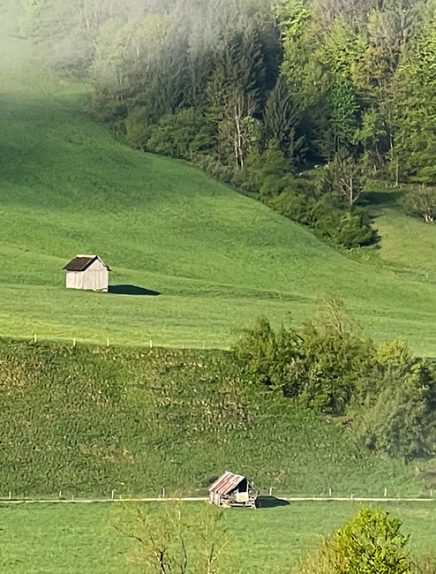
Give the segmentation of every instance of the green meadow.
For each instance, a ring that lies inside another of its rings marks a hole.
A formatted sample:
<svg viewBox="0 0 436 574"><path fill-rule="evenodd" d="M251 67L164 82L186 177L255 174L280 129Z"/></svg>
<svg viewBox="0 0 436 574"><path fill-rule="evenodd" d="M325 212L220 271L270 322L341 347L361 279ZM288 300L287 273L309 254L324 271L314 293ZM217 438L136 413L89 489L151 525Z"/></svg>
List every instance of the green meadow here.
<svg viewBox="0 0 436 574"><path fill-rule="evenodd" d="M89 110L88 89L48 80L43 89L39 78L29 85L20 80L3 80L0 101L2 123L0 133L0 256L2 261L0 291L0 332L2 336L77 341L141 346L146 345L204 347L229 347L234 337L234 330L250 323L259 315L267 315L276 325L290 318L299 323L310 315L317 299L328 294L342 297L367 332L378 340L403 337L420 353L434 355L436 346L434 262L418 249L422 242L430 255L436 234L418 222L405 222L410 229L407 236L400 227L402 219L382 218L379 226L383 233L380 254L396 264L374 265L363 256L358 258L339 252L316 239L310 232L270 211L260 203L239 194L185 163L132 151L94 120ZM105 295L65 290L63 266L78 253L98 253L111 267L114 293Z"/></svg>
<svg viewBox="0 0 436 574"><path fill-rule="evenodd" d="M116 574L120 573L133 574L143 571L130 559L130 543L117 532L113 526L122 511L109 504L92 504L88 505L24 505L16 507L0 506L1 534L0 570L12 574ZM237 566L237 570L257 574L289 574L299 558L303 557L310 549L318 547L323 537L342 525L358 511L359 504L350 502L340 503L293 503L288 506L251 510L230 510L224 513L224 527L228 534L229 544L226 550L230 565ZM402 519L404 532L411 533L411 545L415 554L424 554L434 549L436 542L436 511L435 504L410 503L382 504L381 507ZM182 511L194 520L201 507L198 503L186 503ZM159 516L163 506L150 504L150 511Z"/></svg>
<svg viewBox="0 0 436 574"><path fill-rule="evenodd" d="M117 496L160 496L164 487L167 494L205 494L209 484L227 468L248 475L265 494L272 487L274 493L307 496L329 495L330 489L334 496L383 496L386 487L390 496L429 496L436 475L418 463L421 473L416 478L413 465L397 460L378 457L356 444L351 434L329 420L257 385L243 383L232 366L231 357L217 351L151 350L61 346L57 344L5 343L0 343L0 447L2 455L0 470L0 497L26 497L57 496L60 490L64 497L109 497L114 489Z"/></svg>

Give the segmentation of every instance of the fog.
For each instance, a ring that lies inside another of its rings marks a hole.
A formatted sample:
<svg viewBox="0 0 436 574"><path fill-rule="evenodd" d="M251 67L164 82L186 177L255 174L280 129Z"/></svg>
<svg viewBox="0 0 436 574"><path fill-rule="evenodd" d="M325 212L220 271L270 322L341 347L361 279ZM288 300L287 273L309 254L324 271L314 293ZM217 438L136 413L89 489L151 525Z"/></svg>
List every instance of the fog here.
<svg viewBox="0 0 436 574"><path fill-rule="evenodd" d="M140 38L145 36L137 30L148 26L147 22L153 19L157 28L173 25L175 43L185 34L195 39L196 44L205 45L216 40L222 30L230 27L243 29L246 23L244 19L248 13L266 13L271 0L81 0L0 0L0 66L2 70L18 68L31 59L34 65L36 59L40 63L62 72L74 70L77 74L91 70L102 37L114 37L123 26L130 26L129 30L135 30L133 37Z"/></svg>

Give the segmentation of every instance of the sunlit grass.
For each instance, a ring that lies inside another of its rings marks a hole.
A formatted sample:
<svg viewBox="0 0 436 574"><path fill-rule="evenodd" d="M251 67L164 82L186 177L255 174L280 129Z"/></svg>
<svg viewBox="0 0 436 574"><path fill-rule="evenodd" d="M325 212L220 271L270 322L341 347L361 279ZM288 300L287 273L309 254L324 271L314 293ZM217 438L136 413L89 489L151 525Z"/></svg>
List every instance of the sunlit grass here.
<svg viewBox="0 0 436 574"><path fill-rule="evenodd" d="M134 574L140 571L129 559L129 542L112 528L114 509L109 505L97 504L82 506L39 506L10 508L0 507L2 530L0 534L2 549L0 556L0 568L9 574L116 574L120 572ZM223 525L231 540L226 552L231 561L239 570L256 574L273 573L289 574L296 561L312 548L318 548L323 537L342 525L358 511L359 504L351 503L301 503L283 507L253 511L233 510L225 512ZM402 518L404 532L411 533L411 546L416 554L425 553L434 550L436 543L435 504L383 504L382 508ZM184 507L183 511L193 518L200 510L198 503ZM152 507L158 516L163 507Z"/></svg>
<svg viewBox="0 0 436 574"><path fill-rule="evenodd" d="M244 326L263 313L277 323L287 320L290 314L298 322L309 316L318 297L332 294L343 298L369 334L378 339L405 337L419 353L435 354L436 326L432 316L436 299L436 287L420 274L404 275L353 260L314 238L310 233L255 202L214 181L196 169L181 162L143 154L130 150L90 118L86 88L48 81L42 88L40 78L30 89L15 81L4 85L0 103L3 123L0 132L0 254L2 261L0 289L0 334L26 338L75 339L97 343L146 344L205 347L230 345L234 329ZM132 285L161 293L156 297L101 295L66 291L62 266L76 253L98 253L113 267L112 284Z"/></svg>

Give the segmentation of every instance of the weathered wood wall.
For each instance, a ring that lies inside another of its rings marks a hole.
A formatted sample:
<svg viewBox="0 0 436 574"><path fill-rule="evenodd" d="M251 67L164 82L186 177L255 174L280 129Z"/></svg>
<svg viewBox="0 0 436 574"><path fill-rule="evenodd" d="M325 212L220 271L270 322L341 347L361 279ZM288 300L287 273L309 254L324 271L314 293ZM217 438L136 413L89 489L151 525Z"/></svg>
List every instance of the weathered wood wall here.
<svg viewBox="0 0 436 574"><path fill-rule="evenodd" d="M67 272L66 277L66 287L68 288L86 290L107 292L109 284L109 270L97 259L89 268L84 271L78 272Z"/></svg>

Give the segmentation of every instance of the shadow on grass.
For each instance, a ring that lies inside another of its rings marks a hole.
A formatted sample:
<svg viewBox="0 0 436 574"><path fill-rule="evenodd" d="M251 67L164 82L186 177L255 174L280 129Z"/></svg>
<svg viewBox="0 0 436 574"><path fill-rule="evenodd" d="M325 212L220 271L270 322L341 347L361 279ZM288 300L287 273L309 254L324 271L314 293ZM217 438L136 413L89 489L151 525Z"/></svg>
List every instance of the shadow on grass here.
<svg viewBox="0 0 436 574"><path fill-rule="evenodd" d="M278 498L273 496L260 496L257 500L257 508L266 509L289 506L289 502L283 499Z"/></svg>
<svg viewBox="0 0 436 574"><path fill-rule="evenodd" d="M109 293L119 295L144 296L159 296L160 294L159 292L151 290L141 287L133 285L114 285L109 287Z"/></svg>
<svg viewBox="0 0 436 574"><path fill-rule="evenodd" d="M369 193L365 193L364 200L366 204L376 206L383 207L392 207L396 206L401 205L401 201L403 194L401 191L372 191Z"/></svg>

